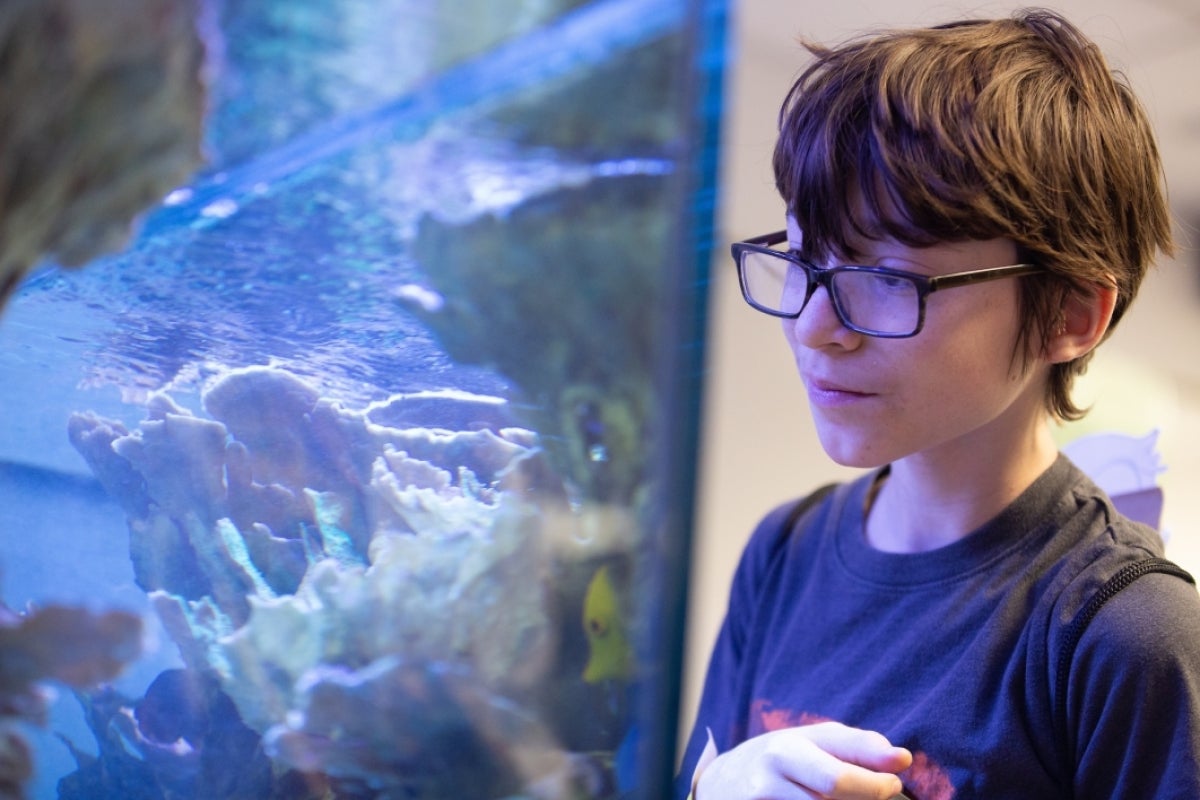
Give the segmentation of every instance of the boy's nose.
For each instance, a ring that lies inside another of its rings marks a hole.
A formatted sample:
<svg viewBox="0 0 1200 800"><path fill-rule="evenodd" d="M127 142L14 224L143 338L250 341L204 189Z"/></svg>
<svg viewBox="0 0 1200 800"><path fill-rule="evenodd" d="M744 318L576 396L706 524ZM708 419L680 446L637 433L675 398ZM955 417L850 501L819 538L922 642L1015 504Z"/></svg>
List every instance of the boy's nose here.
<svg viewBox="0 0 1200 800"><path fill-rule="evenodd" d="M814 292L797 318L783 320L785 335L793 348L801 346L813 349L819 349L828 345L837 345L847 349L854 347L861 340L862 335L846 327L838 315L828 291L824 286L820 286Z"/></svg>

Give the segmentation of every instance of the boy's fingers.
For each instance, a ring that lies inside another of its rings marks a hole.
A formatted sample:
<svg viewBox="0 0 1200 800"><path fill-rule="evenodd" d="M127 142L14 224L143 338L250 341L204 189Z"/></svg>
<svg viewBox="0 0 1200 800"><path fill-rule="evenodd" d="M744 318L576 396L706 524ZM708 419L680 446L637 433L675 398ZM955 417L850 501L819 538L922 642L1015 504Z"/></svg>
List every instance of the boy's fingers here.
<svg viewBox="0 0 1200 800"><path fill-rule="evenodd" d="M906 769L912 764L912 755L907 749L893 745L881 733L853 728L833 721L806 726L806 736L824 751L841 760L877 771L893 773Z"/></svg>
<svg viewBox="0 0 1200 800"><path fill-rule="evenodd" d="M888 800L901 792L902 786L900 779L890 772L878 772L863 766L845 761L825 750L821 744L809 738L801 746L809 751L800 758L790 759L779 767L782 776L822 798L835 798L839 800Z"/></svg>

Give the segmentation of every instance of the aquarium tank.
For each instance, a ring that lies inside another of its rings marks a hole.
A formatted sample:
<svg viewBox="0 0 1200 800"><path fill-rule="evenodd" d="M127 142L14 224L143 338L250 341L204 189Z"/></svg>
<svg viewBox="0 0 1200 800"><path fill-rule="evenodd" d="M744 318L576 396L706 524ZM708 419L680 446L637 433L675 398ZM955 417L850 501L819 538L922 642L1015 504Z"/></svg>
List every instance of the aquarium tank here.
<svg viewBox="0 0 1200 800"><path fill-rule="evenodd" d="M55 7L39 34L56 38L72 68L109 63L75 96L57 71L37 70L57 87L0 116L29 128L41 160L0 159L1 262L55 240L23 280L5 278L0 354L0 796L86 800L273 798L662 798L673 772L701 372L705 285L712 224L724 9L717 0L131 0L108 4L5 0L0 38L16 29L14 8ZM199 51L162 50L162 71L132 64L180 8L191 8ZM91 189L120 189L131 211L144 204L132 239L116 242L95 220L125 205L80 199ZM123 90L148 99L182 75L185 114L158 128L179 98L157 98L128 113L116 105ZM88 174L68 174L76 154L52 154L72 139L133 157L100 156ZM162 193L136 175L170 162L181 179ZM13 185L55 196L60 206L5 200ZM155 7L128 33L113 8ZM71 26L68 14L109 6L88 25ZM195 164L171 143L195 130ZM71 106L67 124L39 111L54 102Z"/></svg>

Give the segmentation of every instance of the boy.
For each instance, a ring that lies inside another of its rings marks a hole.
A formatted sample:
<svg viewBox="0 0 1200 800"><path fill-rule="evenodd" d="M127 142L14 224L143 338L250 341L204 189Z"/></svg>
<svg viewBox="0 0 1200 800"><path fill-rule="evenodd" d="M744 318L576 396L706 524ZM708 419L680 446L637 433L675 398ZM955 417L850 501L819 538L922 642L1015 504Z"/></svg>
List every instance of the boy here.
<svg viewBox="0 0 1200 800"><path fill-rule="evenodd" d="M789 517L791 505L772 511L756 529L739 566L676 792L705 800L752 798L988 798L1200 798L1200 596L1161 556L1158 534L1119 515L1103 492L1056 450L1048 421L1083 416L1070 398L1071 381L1125 312L1154 254L1172 248L1159 157L1142 108L1089 40L1054 13L1032 10L1003 19L894 32L831 49L809 46L815 58L784 101L774 162L777 185L788 207L787 231L733 245L744 296L753 307L780 318L807 392L821 444L836 462L871 470Z"/></svg>

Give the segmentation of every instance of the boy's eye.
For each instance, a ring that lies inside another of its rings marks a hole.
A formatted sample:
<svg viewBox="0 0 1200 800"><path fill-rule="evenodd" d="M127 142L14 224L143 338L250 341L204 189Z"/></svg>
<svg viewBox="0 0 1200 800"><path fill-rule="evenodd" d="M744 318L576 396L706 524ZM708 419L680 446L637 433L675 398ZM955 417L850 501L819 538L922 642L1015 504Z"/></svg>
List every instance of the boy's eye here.
<svg viewBox="0 0 1200 800"><path fill-rule="evenodd" d="M901 276L886 274L874 274L872 277L872 282L876 289L880 291L906 292L911 291L913 283L908 279Z"/></svg>

